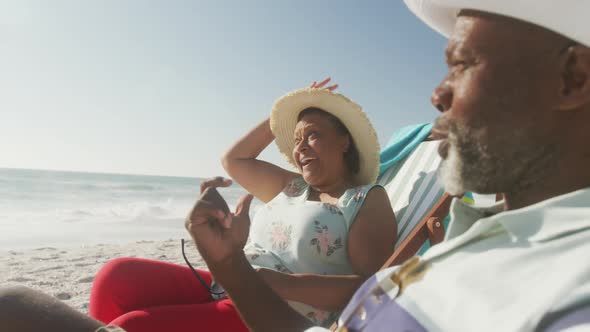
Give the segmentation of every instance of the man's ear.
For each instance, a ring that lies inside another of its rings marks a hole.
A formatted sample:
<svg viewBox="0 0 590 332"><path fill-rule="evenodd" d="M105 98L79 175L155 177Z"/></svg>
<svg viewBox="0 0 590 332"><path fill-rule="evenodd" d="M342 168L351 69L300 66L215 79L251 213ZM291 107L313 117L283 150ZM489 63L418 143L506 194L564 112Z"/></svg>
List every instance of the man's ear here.
<svg viewBox="0 0 590 332"><path fill-rule="evenodd" d="M561 100L559 106L559 110L575 110L584 105L590 104L590 48L580 45L576 45L568 48L564 55L561 71L561 89L560 94Z"/></svg>

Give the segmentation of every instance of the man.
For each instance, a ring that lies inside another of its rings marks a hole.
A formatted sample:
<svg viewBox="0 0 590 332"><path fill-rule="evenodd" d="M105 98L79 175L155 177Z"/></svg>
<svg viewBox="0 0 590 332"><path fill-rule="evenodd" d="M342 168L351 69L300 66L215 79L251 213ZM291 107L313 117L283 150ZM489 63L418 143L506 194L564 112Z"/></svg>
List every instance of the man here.
<svg viewBox="0 0 590 332"><path fill-rule="evenodd" d="M483 193L504 192L504 205L478 211L456 201L452 208L452 219L445 242L433 247L420 259L414 259L401 266L382 271L368 280L356 293L339 319L339 329L354 331L486 331L555 331L569 329L590 329L590 150L586 143L590 141L590 30L587 15L590 11L590 1L571 1L554 10L551 0L520 1L473 0L405 0L411 10L440 32L450 36L447 54L449 73L433 93L432 102L442 113L435 126L435 134L445 139L439 152L445 160L441 174L447 190L453 193L472 191ZM235 215L225 216L208 201L199 200L187 219L187 227L215 278L228 292L248 326L254 331L319 331L324 329L311 327L307 319L298 315L265 284L247 262L241 250L247 236L248 204L239 204ZM223 180L218 179L207 182L208 187L222 186Z"/></svg>
<svg viewBox="0 0 590 332"><path fill-rule="evenodd" d="M463 331L557 330L568 327L590 328L590 151L587 144L590 140L590 27L587 15L590 11L589 2L570 2L567 9L553 10L551 1L467 1L431 1L405 0L410 8L439 31L451 34L447 50L448 74L432 94L432 102L442 113L435 126L435 134L445 139L439 151L444 160L441 177L448 191L455 194L467 191L486 193L503 192L505 197L504 205L478 211L455 201L446 241L427 252L421 260L413 260L401 267L383 271L367 281L357 292L339 319L339 326L348 330ZM233 218L223 218L208 202L200 200L187 220L187 226L214 276L227 290L248 326L254 331L301 331L310 327L310 322L295 313L259 278L247 262L241 250L247 234L235 226L248 222L241 205ZM206 221L212 217L224 227L213 227ZM208 186L220 186L220 180L213 180Z"/></svg>
<svg viewBox="0 0 590 332"><path fill-rule="evenodd" d="M89 332L94 331L104 325L99 322L84 315L52 296L40 293L22 286L14 286L8 287L0 288L0 331L21 332L51 331L60 332Z"/></svg>

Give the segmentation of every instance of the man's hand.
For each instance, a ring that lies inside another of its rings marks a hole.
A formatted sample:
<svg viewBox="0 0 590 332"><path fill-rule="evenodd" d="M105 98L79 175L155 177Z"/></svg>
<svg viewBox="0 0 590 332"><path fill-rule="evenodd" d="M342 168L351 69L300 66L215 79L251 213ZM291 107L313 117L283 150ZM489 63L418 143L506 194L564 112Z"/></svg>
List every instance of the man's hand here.
<svg viewBox="0 0 590 332"><path fill-rule="evenodd" d="M221 206L215 202L209 200L203 195L208 188L227 187L231 185L231 180L225 179L221 177L217 177L206 181L201 184L201 196L190 212L185 222L185 226L187 230L191 235L199 251L209 267L216 266L228 261L237 254L240 254L248 238L250 224L249 213L249 209L253 196L249 194L242 197L238 202L235 213L230 213L226 214L221 210Z"/></svg>
<svg viewBox="0 0 590 332"><path fill-rule="evenodd" d="M236 208L236 212L227 215L220 210L220 204L206 199L203 194L208 188L225 187L231 185L231 181L218 177L204 182L201 186L201 196L189 214L186 221L185 226L193 238L199 251L209 267L215 280L219 281L230 297L250 330L256 332L279 331L291 332L302 331L311 327L310 321L299 314L283 300L267 285L259 274L264 274L268 278L267 271L257 273L248 262L242 250L247 240L250 222L248 215L251 202L253 195L247 195L241 198ZM215 197L215 194L207 197Z"/></svg>

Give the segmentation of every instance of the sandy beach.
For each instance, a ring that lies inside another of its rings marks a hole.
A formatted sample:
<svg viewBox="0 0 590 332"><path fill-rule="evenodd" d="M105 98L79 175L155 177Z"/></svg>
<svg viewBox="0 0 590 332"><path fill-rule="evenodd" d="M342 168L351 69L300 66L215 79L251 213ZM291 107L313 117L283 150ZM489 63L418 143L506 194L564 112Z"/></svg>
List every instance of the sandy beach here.
<svg viewBox="0 0 590 332"><path fill-rule="evenodd" d="M138 241L122 245L110 244L102 244L70 248L48 247L29 249L4 251L0 252L0 286L21 284L50 294L81 311L87 313L91 286L96 273L106 261L120 257L137 257L155 259L185 265L180 248L180 239L171 239L162 241ZM191 241L186 244L186 253L195 268L205 266Z"/></svg>

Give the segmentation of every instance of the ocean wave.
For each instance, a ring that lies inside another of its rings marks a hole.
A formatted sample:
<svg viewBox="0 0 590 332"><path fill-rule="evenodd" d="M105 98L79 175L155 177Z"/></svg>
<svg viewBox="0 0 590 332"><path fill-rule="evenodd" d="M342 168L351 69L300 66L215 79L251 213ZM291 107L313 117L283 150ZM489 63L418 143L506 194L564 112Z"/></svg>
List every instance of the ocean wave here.
<svg viewBox="0 0 590 332"><path fill-rule="evenodd" d="M121 223L162 222L172 220L180 220L184 219L194 204L194 200L169 198L156 201L142 201L112 202L103 201L94 206L87 204L69 207L64 206L51 208L47 207L29 210L17 209L6 209L0 215L1 219L11 224L29 225L52 224L56 222L73 223L95 223L115 225ZM262 203L254 200L251 210L252 217ZM231 212L235 210L236 199L228 201Z"/></svg>
<svg viewBox="0 0 590 332"><path fill-rule="evenodd" d="M144 184L122 184L118 185L112 184L81 184L77 187L82 190L99 191L154 191L163 190L166 188L159 186Z"/></svg>
<svg viewBox="0 0 590 332"><path fill-rule="evenodd" d="M143 234L154 232L165 235L170 228L184 233L183 221L199 196L199 179L171 178L147 176L133 176L35 171L4 171L0 168L0 248L8 242L6 238L13 240L16 234L22 234L23 238L32 238L31 232L42 234L42 238L47 241L74 241L80 238L80 233L100 234L106 231L118 235L113 237L142 239ZM226 188L220 188L219 191L233 211L240 196L246 191L237 185ZM255 200L250 211L253 216L261 202Z"/></svg>
<svg viewBox="0 0 590 332"><path fill-rule="evenodd" d="M151 191L163 189L162 188L158 186L146 185L138 184L132 185L130 184L128 185L117 186L114 188L119 189L126 190L145 191Z"/></svg>
<svg viewBox="0 0 590 332"><path fill-rule="evenodd" d="M125 222L139 220L150 220L182 218L187 212L190 207L190 202L176 202L172 199L168 199L160 202L150 202L144 201L110 204L99 206L70 209L59 209L55 210L55 217L63 221L72 222L99 221L100 222Z"/></svg>

